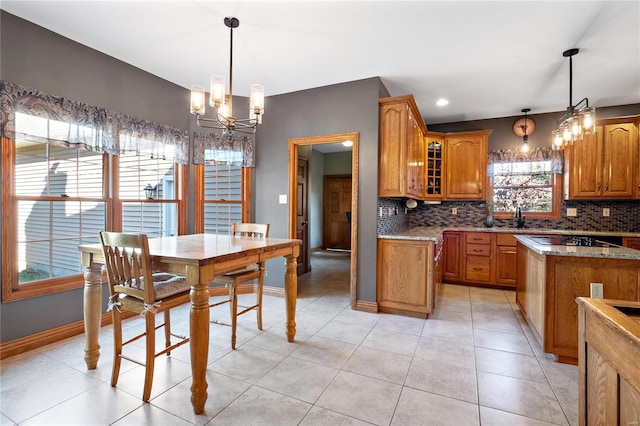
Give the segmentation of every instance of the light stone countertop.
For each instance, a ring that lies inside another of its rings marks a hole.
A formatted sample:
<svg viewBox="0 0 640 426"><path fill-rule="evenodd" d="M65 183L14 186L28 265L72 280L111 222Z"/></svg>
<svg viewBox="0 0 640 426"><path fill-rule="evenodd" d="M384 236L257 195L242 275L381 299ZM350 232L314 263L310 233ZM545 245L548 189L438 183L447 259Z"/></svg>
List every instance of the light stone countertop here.
<svg viewBox="0 0 640 426"><path fill-rule="evenodd" d="M399 239L416 240L435 241L445 231L505 233L516 234L549 235L569 235L592 236L605 236L640 237L640 233L632 232L618 232L596 231L552 229L532 228L499 228L495 227L491 228L481 227L441 227L419 226L405 231L393 234L379 234L377 238L382 239Z"/></svg>
<svg viewBox="0 0 640 426"><path fill-rule="evenodd" d="M607 236L640 237L640 233L620 232L608 232L576 230L516 228L457 227L415 227L400 233L385 235L379 234L378 239L392 239L426 241L437 241L444 231L450 231L505 233L516 234L517 239L535 252L545 255L587 257L625 259L640 260L640 250L614 246L610 247L596 247L549 245L538 244L526 235L569 235L594 236Z"/></svg>
<svg viewBox="0 0 640 426"><path fill-rule="evenodd" d="M623 259L640 260L640 250L633 249L619 246L612 245L608 247L567 246L565 245L553 245L539 244L532 239L525 235L516 235L515 238L524 245L538 254L546 255L561 256L584 257L600 258Z"/></svg>

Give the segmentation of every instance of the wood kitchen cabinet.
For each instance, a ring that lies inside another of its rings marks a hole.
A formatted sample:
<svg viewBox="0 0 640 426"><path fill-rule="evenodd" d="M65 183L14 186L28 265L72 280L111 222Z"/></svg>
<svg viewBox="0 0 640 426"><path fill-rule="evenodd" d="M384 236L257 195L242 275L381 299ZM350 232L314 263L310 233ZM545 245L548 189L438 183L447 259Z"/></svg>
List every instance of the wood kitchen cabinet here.
<svg viewBox="0 0 640 426"><path fill-rule="evenodd" d="M446 231L444 235L443 278L445 282L508 288L515 288L517 279L517 241L514 234L498 232L454 232Z"/></svg>
<svg viewBox="0 0 640 426"><path fill-rule="evenodd" d="M492 235L488 233L472 232L466 232L464 240L464 257L463 261L464 269L464 280L468 282L483 283L489 284L491 281L491 271Z"/></svg>
<svg viewBox="0 0 640 426"><path fill-rule="evenodd" d="M578 359L578 307L576 297L590 297L590 283L602 283L604 299L635 301L640 301L640 260L626 259L544 255L535 252L519 242L518 247L518 279L516 293L516 301L536 338L540 343L545 353L554 354L555 361L576 364Z"/></svg>
<svg viewBox="0 0 640 426"><path fill-rule="evenodd" d="M631 237L623 237L623 241L622 245L633 249L640 250L640 236L639 238Z"/></svg>
<svg viewBox="0 0 640 426"><path fill-rule="evenodd" d="M404 315L422 318L427 318L433 311L436 301L436 284L435 245L434 241L387 239L378 239L377 278L377 299L378 311L388 313Z"/></svg>
<svg viewBox="0 0 640 426"><path fill-rule="evenodd" d="M443 240L442 271L442 276L444 281L450 281L454 282L460 279L460 264L461 236L461 232L452 232L448 231L444 233Z"/></svg>
<svg viewBox="0 0 640 426"><path fill-rule="evenodd" d="M487 171L488 137L492 130L482 130L469 132L447 133L445 141L445 167L446 171L445 192L445 199L452 200L485 200Z"/></svg>
<svg viewBox="0 0 640 426"><path fill-rule="evenodd" d="M579 425L637 425L640 421L640 370L637 363L640 358L640 303L627 302L582 298L578 298L579 346L578 380L579 408Z"/></svg>
<svg viewBox="0 0 640 426"><path fill-rule="evenodd" d="M517 277L517 240L513 234L500 234L495 235L496 242L495 243L495 270L494 283L506 285L515 288Z"/></svg>
<svg viewBox="0 0 640 426"><path fill-rule="evenodd" d="M408 197L418 199L422 198L424 178L422 172L424 161L423 136L426 131L426 127L417 107L414 98L410 95L405 96L379 99L379 108L380 127L379 136L379 172L378 193L379 197Z"/></svg>
<svg viewBox="0 0 640 426"><path fill-rule="evenodd" d="M423 198L427 200L442 200L444 196L444 187L445 183L444 174L444 148L445 134L427 131L424 144L426 156L426 160L424 172L424 189Z"/></svg>
<svg viewBox="0 0 640 426"><path fill-rule="evenodd" d="M638 151L638 117L624 119L600 120L595 134L585 135L582 141L575 142L565 150L565 184L564 193L565 199L631 199L637 196Z"/></svg>

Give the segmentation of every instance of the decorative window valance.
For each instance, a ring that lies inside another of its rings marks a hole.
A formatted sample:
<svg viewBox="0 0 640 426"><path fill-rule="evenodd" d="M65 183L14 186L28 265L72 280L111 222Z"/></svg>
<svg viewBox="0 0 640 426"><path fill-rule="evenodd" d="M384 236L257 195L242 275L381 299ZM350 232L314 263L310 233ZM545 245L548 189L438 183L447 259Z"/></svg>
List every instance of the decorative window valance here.
<svg viewBox="0 0 640 426"><path fill-rule="evenodd" d="M550 173L555 174L563 174L563 150L554 150L550 147L543 147L541 148L533 148L525 153L518 149L501 150L489 151L488 156L488 172L489 176L493 176L493 165L501 163L536 162L550 162Z"/></svg>
<svg viewBox="0 0 640 426"><path fill-rule="evenodd" d="M33 141L108 153L116 156L122 152L135 152L141 155L158 156L173 157L174 161L183 164L188 164L188 132L182 130L117 113L102 108L81 103L20 86L0 79L0 122L3 136L14 139L26 138Z"/></svg>
<svg viewBox="0 0 640 426"><path fill-rule="evenodd" d="M254 141L246 135L234 134L199 133L195 132L193 136L193 164L228 164L245 167L255 167L254 150Z"/></svg>

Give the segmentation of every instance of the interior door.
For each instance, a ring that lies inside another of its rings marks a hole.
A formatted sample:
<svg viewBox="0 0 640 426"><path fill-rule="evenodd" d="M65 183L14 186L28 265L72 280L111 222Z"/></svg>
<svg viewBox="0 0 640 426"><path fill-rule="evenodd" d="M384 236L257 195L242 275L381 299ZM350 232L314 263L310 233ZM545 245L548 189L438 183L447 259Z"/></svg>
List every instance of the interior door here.
<svg viewBox="0 0 640 426"><path fill-rule="evenodd" d="M351 249L351 216L352 179L351 175L324 175L323 194L323 248L342 249L347 250Z"/></svg>
<svg viewBox="0 0 640 426"><path fill-rule="evenodd" d="M296 238L302 240L302 245L300 250L300 254L297 259L297 274L300 275L310 272L309 246L308 205L308 159L302 157L298 157L297 186L297 205L296 228Z"/></svg>

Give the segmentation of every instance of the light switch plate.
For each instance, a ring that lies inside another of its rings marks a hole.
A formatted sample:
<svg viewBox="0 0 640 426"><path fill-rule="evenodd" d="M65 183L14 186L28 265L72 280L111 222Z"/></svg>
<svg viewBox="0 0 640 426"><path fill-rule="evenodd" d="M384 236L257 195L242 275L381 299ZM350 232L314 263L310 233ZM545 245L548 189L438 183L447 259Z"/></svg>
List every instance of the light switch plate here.
<svg viewBox="0 0 640 426"><path fill-rule="evenodd" d="M603 208L603 217L609 217L610 215L610 208Z"/></svg>
<svg viewBox="0 0 640 426"><path fill-rule="evenodd" d="M287 195L285 194L280 194L279 197L279 204L287 204Z"/></svg>
<svg viewBox="0 0 640 426"><path fill-rule="evenodd" d="M577 215L577 208L567 208L567 217L576 217Z"/></svg>
<svg viewBox="0 0 640 426"><path fill-rule="evenodd" d="M457 215L458 211L457 212L457 207L456 209L455 207L451 209L451 214L453 215Z"/></svg>

